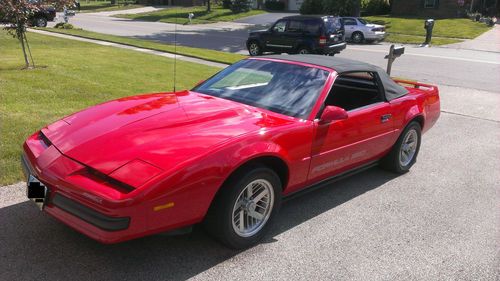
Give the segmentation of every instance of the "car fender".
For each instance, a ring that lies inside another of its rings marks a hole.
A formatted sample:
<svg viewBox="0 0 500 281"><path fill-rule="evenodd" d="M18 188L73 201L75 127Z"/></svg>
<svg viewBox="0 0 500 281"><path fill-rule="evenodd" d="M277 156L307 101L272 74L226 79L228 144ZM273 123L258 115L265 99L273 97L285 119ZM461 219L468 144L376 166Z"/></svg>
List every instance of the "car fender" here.
<svg viewBox="0 0 500 281"><path fill-rule="evenodd" d="M172 225L178 227L200 222L204 217L217 193L228 178L239 168L257 158L267 156L280 157L288 166L288 161L284 152L278 145L270 141L260 141L254 139L241 142L234 142L217 151L212 151L206 155L192 161L160 181L145 192L145 201L149 202L149 229L165 229ZM175 208L175 212L164 211L161 207L170 204ZM161 211L153 211L160 207Z"/></svg>
<svg viewBox="0 0 500 281"><path fill-rule="evenodd" d="M401 131L413 120L418 117L422 117L424 121L425 119L425 112L422 107L417 104L415 104L409 108L405 115L404 122L403 121L404 126L401 129Z"/></svg>

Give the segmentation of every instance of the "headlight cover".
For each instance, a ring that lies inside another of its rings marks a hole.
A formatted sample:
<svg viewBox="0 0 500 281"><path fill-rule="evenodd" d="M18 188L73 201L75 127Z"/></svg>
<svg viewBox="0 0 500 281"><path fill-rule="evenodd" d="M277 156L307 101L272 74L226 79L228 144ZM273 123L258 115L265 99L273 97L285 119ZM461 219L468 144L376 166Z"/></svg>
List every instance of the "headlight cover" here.
<svg viewBox="0 0 500 281"><path fill-rule="evenodd" d="M135 159L122 166L114 171L108 175L110 177L133 187L138 188L155 176L161 173L163 170L145 161L139 159Z"/></svg>

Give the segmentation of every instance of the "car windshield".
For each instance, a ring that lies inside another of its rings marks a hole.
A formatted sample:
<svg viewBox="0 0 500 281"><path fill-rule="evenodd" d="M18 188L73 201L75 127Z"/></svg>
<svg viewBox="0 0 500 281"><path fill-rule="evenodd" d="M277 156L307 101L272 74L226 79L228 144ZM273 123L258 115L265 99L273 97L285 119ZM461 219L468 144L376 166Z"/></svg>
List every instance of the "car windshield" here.
<svg viewBox="0 0 500 281"><path fill-rule="evenodd" d="M363 24L364 25L368 24L369 23L365 20L361 18L357 18L359 22Z"/></svg>
<svg viewBox="0 0 500 281"><path fill-rule="evenodd" d="M320 93L330 72L316 68L281 62L262 60L249 59L241 61L226 68L205 82L193 89L193 91L234 101L268 110L293 117L302 118L306 118L310 112Z"/></svg>

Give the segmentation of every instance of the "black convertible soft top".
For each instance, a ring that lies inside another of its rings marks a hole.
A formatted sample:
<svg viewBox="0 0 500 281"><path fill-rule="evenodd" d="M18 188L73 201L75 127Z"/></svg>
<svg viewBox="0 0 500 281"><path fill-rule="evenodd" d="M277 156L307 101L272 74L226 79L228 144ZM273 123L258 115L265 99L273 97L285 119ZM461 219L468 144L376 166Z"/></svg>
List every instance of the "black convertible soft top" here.
<svg viewBox="0 0 500 281"><path fill-rule="evenodd" d="M390 77L382 68L366 63L354 60L330 56L312 55L270 55L264 57L267 58L291 61L306 63L326 67L335 70L338 74L342 74L352 72L376 72L381 80L387 100L398 98L407 94L408 90L394 81Z"/></svg>

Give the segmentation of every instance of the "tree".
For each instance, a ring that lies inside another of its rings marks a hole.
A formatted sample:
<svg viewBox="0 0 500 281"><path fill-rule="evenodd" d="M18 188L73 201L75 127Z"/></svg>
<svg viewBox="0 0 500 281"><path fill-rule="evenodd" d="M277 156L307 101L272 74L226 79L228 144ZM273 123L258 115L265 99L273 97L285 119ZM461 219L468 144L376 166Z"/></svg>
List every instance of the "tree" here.
<svg viewBox="0 0 500 281"><path fill-rule="evenodd" d="M26 35L26 28L30 25L34 14L42 9L46 1L26 0L0 0L0 13L3 22L8 23L4 28L15 38L19 39L22 49L26 68L34 67L34 63L31 54L30 49ZM52 2L57 9L65 5L70 5L74 0L53 0ZM28 51L31 59L31 66L28 57Z"/></svg>
<svg viewBox="0 0 500 281"><path fill-rule="evenodd" d="M210 0L207 0L207 12L210 12L211 10Z"/></svg>
<svg viewBox="0 0 500 281"><path fill-rule="evenodd" d="M356 5L357 7L357 2L360 2L360 0L324 0L323 3L324 9L324 13L333 15L344 16L351 16L355 15Z"/></svg>

